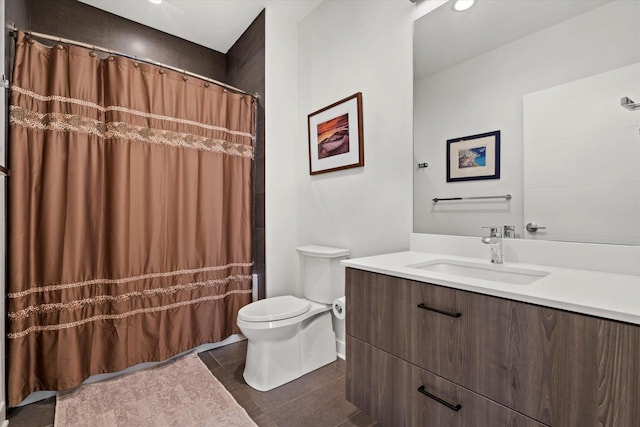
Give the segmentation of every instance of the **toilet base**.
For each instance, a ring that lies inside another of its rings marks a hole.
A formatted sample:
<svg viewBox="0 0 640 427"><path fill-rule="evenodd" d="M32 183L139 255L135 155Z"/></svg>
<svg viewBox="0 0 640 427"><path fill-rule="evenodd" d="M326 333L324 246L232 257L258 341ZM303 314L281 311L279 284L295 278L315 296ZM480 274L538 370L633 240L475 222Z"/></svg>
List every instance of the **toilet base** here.
<svg viewBox="0 0 640 427"><path fill-rule="evenodd" d="M332 328L332 320L330 311L324 311L299 323L269 331L269 340L247 336L248 342L245 368L243 376L247 384L258 391L267 391L287 383L336 360L336 347L335 334Z"/></svg>

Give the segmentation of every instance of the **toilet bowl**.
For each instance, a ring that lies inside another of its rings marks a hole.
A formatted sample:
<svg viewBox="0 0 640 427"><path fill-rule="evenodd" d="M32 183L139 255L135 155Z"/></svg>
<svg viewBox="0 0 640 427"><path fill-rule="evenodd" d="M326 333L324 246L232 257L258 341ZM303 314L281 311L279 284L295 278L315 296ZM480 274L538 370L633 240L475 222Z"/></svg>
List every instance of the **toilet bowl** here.
<svg viewBox="0 0 640 427"><path fill-rule="evenodd" d="M309 372L336 360L335 334L332 328L330 306L316 303L292 296L282 296L262 300L252 304L238 315L238 326L249 342L247 349L244 377L248 385L260 391L267 391L293 380ZM275 302L282 312L272 311L271 319L262 321L256 319L269 316L258 314L263 308L261 303L269 304L272 310Z"/></svg>
<svg viewBox="0 0 640 427"><path fill-rule="evenodd" d="M260 391L267 391L284 384L336 360L336 342L332 324L331 303L334 299L344 295L344 269L339 262L350 254L348 250L318 246L306 246L297 248L302 260L303 284L305 298L288 295L269 298L252 303L239 309L237 324L248 341L246 360L243 376L248 385Z"/></svg>

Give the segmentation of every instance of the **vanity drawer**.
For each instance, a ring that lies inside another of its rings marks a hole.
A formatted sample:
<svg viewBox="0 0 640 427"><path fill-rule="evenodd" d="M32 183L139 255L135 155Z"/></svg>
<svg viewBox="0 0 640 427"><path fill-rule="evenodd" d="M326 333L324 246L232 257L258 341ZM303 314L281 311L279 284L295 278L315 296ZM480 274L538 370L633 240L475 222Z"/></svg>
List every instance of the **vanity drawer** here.
<svg viewBox="0 0 640 427"><path fill-rule="evenodd" d="M347 398L384 426L474 427L543 427L544 425L457 385L354 338L347 336L348 367L347 372Z"/></svg>
<svg viewBox="0 0 640 427"><path fill-rule="evenodd" d="M500 299L429 284L347 268L346 294L348 303L346 323L347 334L498 402L544 422L548 421L550 408L549 395L544 393L550 378L544 370L547 344L537 337L530 336L537 327L543 308Z"/></svg>
<svg viewBox="0 0 640 427"><path fill-rule="evenodd" d="M548 391L551 387L552 335L548 333L553 329L555 310L546 310L541 307L428 284L415 282L407 309L411 309L410 329L414 331L405 359L436 374L545 423L550 423L551 402Z"/></svg>

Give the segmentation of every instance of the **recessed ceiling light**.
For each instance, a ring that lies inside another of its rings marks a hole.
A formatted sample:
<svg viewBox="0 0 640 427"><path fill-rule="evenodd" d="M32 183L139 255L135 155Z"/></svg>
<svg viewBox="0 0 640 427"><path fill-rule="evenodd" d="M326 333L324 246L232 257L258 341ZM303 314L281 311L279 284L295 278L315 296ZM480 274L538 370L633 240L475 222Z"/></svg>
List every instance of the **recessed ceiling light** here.
<svg viewBox="0 0 640 427"><path fill-rule="evenodd" d="M453 9L456 11L464 11L470 8L474 5L475 1L476 0L457 0L453 5Z"/></svg>
<svg viewBox="0 0 640 427"><path fill-rule="evenodd" d="M161 4L162 2L162 0L147 0L151 3L156 4Z"/></svg>

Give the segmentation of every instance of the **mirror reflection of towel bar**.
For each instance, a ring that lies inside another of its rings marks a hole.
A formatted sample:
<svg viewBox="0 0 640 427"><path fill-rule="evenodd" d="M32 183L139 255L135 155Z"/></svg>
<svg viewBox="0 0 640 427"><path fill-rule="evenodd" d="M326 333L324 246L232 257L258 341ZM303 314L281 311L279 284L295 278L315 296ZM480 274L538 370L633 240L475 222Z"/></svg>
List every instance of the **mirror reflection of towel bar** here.
<svg viewBox="0 0 640 427"><path fill-rule="evenodd" d="M432 199L434 203L437 203L441 201L450 201L467 200L490 199L503 198L507 200L509 200L513 197L509 194L505 194L507 195L487 196L478 196L464 197L442 198L434 198Z"/></svg>

